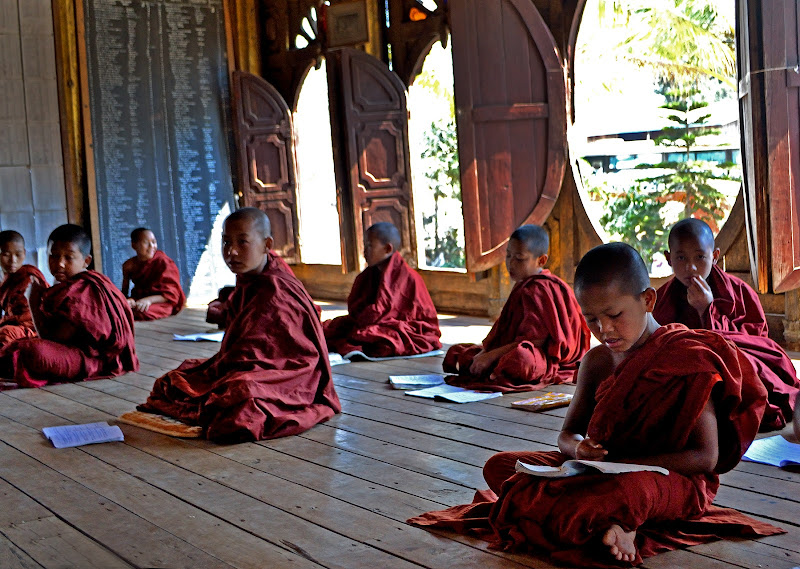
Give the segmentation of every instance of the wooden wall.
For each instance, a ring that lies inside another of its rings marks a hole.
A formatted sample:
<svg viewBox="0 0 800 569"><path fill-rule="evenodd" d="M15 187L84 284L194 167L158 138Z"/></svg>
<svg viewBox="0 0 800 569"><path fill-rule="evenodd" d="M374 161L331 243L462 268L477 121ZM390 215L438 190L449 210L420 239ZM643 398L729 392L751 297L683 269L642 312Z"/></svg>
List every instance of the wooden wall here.
<svg viewBox="0 0 800 569"><path fill-rule="evenodd" d="M68 220L61 141L53 17L50 0L0 0L0 197L0 230L11 229L21 232L26 241L29 263L39 266L47 276L46 240L51 230Z"/></svg>

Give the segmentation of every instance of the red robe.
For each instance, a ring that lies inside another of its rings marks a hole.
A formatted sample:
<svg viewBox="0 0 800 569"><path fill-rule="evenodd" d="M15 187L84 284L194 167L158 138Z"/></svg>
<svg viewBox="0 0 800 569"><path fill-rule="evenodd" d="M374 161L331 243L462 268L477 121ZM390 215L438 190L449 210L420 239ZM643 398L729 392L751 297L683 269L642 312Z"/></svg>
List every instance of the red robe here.
<svg viewBox="0 0 800 569"><path fill-rule="evenodd" d="M461 374L448 378L448 383L464 387L479 389L490 388L506 392L537 390L550 384L572 382L579 361L590 347L590 334L572 290L563 280L544 270L539 274L516 283L498 319L481 345L471 344L456 344L448 350L443 363L443 371ZM475 356L482 350L488 351L512 343L518 344L515 348L504 355L480 377L471 376L469 369Z"/></svg>
<svg viewBox="0 0 800 569"><path fill-rule="evenodd" d="M720 336L704 331L692 331L679 324L659 328L644 344L619 365L613 374L599 385L595 395L596 403L586 434L602 443L609 451L609 461L682 450L709 398L713 398L718 421L720 458L713 472L688 476L672 472L667 476L649 471L614 475L587 475L558 479L547 479L513 472L515 458L534 464L559 465L569 457L558 452L500 453L488 461L484 471L487 479L499 492L499 499L490 491L478 492L475 503L438 512L430 512L408 521L415 524L454 528L458 531L477 530L498 549L546 552L554 562L594 567L620 567L598 540L613 523L628 531L636 530L637 559L681 547L708 542L726 535L748 536L777 534L783 531L735 511L711 506L719 485L718 475L734 467L757 433L767 394L745 354Z"/></svg>
<svg viewBox="0 0 800 569"><path fill-rule="evenodd" d="M129 297L136 300L150 296L160 295L165 298L166 302L152 304L146 313L134 309L134 316L135 320L149 321L177 314L184 306L186 299L180 283L180 277L177 265L162 250L157 250L153 258L145 262L139 261L136 256L126 261L133 266L128 276L134 285Z"/></svg>
<svg viewBox="0 0 800 569"><path fill-rule="evenodd" d="M213 324L217 324L220 329L224 329L227 325L228 319L228 309L227 300L236 288L232 286L225 286L220 289L218 298L210 302L207 309L206 321ZM294 276L290 266L280 256L274 255L272 258L274 263L279 266L282 270ZM321 314L321 309L315 305L318 315Z"/></svg>
<svg viewBox="0 0 800 569"><path fill-rule="evenodd" d="M87 269L46 290L42 294L37 325L41 338L22 338L0 349L0 377L13 378L20 387L40 387L50 383L107 378L138 370L139 364L135 351L132 312L120 290L105 275ZM67 342L61 341L59 334L65 325L75 330Z"/></svg>
<svg viewBox="0 0 800 569"><path fill-rule="evenodd" d="M23 265L14 273L7 275L0 285L0 347L4 346L16 339L30 337L36 337L36 333L28 302L24 295L25 291L35 277L45 288L48 284L43 274L33 265Z"/></svg>
<svg viewBox="0 0 800 569"><path fill-rule="evenodd" d="M795 397L800 389L800 384L794 366L782 348L768 336L766 318L757 295L744 281L723 271L714 264L707 281L711 288L714 300L702 317L687 301L687 288L674 277L658 289L658 299L653 314L659 324L682 323L690 328L712 330L734 342L751 360L768 392L768 402L761 427L762 431L781 429L791 420Z"/></svg>
<svg viewBox="0 0 800 569"><path fill-rule="evenodd" d="M321 325L313 303L300 281L270 251L267 265L261 274L238 276L235 290L227 301L230 320L219 353L206 360L187 360L178 368L157 379L147 402L138 409L173 417L188 424L202 426L205 438L227 442L252 441L298 434L331 417L341 409L334 387Z"/></svg>
<svg viewBox="0 0 800 569"><path fill-rule="evenodd" d="M371 357L383 357L402 356L425 353L441 348L439 323L437 312L424 282L418 273L409 267L401 255L396 252L386 260L366 269L356 277L348 298L348 314L323 322L324 332L330 351L342 354L357 350Z"/></svg>

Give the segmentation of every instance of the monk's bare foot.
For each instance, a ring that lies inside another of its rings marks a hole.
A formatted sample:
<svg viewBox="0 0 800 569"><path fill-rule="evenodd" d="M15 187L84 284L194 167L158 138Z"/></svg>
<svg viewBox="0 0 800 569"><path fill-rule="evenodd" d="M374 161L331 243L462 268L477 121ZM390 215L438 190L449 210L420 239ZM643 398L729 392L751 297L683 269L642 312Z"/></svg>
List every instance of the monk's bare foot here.
<svg viewBox="0 0 800 569"><path fill-rule="evenodd" d="M614 524L605 533L602 540L603 544L609 547L609 551L616 560L633 562L636 556L636 549L634 541L636 535L635 531L626 532L618 525Z"/></svg>

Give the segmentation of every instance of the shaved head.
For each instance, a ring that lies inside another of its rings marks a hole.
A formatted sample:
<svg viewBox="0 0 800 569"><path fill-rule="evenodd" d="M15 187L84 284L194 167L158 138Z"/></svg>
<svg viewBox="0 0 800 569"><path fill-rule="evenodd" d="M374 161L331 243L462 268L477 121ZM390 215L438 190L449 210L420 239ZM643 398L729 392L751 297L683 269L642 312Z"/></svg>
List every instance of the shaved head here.
<svg viewBox="0 0 800 569"><path fill-rule="evenodd" d="M254 230L265 239L271 237L271 225L268 216L260 209L252 207L247 207L234 210L225 220L225 224L232 221L246 221L252 224Z"/></svg>
<svg viewBox="0 0 800 569"><path fill-rule="evenodd" d="M149 229L144 227L140 227L133 230L130 235L132 244L139 241L144 238L144 235L148 232L153 232Z"/></svg>
<svg viewBox="0 0 800 569"><path fill-rule="evenodd" d="M679 241L688 238L694 239L703 249L713 250L715 246L713 233L710 227L704 221L694 218L686 218L676 223L671 229L669 235L668 242L670 249L673 249L673 245Z"/></svg>
<svg viewBox="0 0 800 569"><path fill-rule="evenodd" d="M546 230L540 226L532 224L527 224L520 227L513 232L510 237L511 240L516 240L523 244L528 251L536 258L549 253L549 236Z"/></svg>
<svg viewBox="0 0 800 569"><path fill-rule="evenodd" d="M594 286L610 287L614 284L619 285L619 290L625 294L637 296L650 287L650 280L648 271L640 254L632 247L624 243L614 242L595 247L585 254L576 267L574 286L577 295L579 290Z"/></svg>
<svg viewBox="0 0 800 569"><path fill-rule="evenodd" d="M58 227L52 231L48 239L48 245L55 243L74 243L84 257L91 255L91 240L87 232L80 226L73 224L65 224Z"/></svg>
<svg viewBox="0 0 800 569"><path fill-rule="evenodd" d="M0 232L0 246L2 246L11 243L16 243L21 244L24 248L24 244L25 245L23 236L19 232L12 230L5 230Z"/></svg>
<svg viewBox="0 0 800 569"><path fill-rule="evenodd" d="M395 251L399 251L402 243L401 236L397 228L392 223L386 222L378 222L369 227L366 232L367 236L372 236L378 240L382 245L391 244Z"/></svg>

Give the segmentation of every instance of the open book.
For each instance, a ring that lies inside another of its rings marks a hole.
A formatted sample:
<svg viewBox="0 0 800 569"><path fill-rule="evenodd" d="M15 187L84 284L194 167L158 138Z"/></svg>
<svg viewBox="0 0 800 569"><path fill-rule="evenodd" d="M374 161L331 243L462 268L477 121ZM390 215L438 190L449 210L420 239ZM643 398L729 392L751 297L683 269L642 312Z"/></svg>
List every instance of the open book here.
<svg viewBox="0 0 800 569"><path fill-rule="evenodd" d="M116 425L112 426L105 422L96 422L98 423L68 425L52 427L46 427L42 429L44 436L51 441L55 448L66 448L90 444L120 441L124 440L123 434L120 428Z"/></svg>
<svg viewBox="0 0 800 569"><path fill-rule="evenodd" d="M501 392L480 392L450 385L445 383L437 386L422 389L405 391L405 395L458 403L465 403L481 401L503 396Z"/></svg>
<svg viewBox="0 0 800 569"><path fill-rule="evenodd" d="M800 444L790 442L779 435L775 435L770 437L754 440L743 457L743 460L748 461L772 465L780 467L795 466L800 466Z"/></svg>
<svg viewBox="0 0 800 569"><path fill-rule="evenodd" d="M516 472L520 472L542 477L559 478L574 476L582 474L617 474L630 472L649 471L657 472L666 475L670 474L668 470L657 466L634 464L573 459L565 462L559 467L534 465L528 464L518 460L515 467Z"/></svg>

